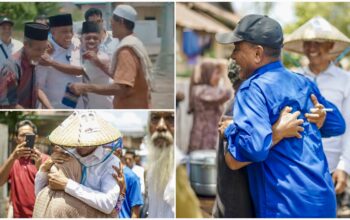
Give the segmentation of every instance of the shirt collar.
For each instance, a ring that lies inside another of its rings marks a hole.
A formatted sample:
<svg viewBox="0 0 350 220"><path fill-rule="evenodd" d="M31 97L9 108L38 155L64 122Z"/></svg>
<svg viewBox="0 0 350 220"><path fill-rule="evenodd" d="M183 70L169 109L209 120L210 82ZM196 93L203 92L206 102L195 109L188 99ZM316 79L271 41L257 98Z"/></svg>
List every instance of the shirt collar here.
<svg viewBox="0 0 350 220"><path fill-rule="evenodd" d="M72 45L67 49L64 48L57 44L54 39L52 35L50 35L49 38L50 43L53 45L54 49L54 51L61 52L67 52L72 46Z"/></svg>
<svg viewBox="0 0 350 220"><path fill-rule="evenodd" d="M283 67L283 65L281 61L279 59L278 61L272 62L260 67L254 71L252 75L246 80L244 82L241 86L240 88L242 89L248 87L249 87L250 84L252 80L265 73L266 72L270 71L270 70L279 68Z"/></svg>
<svg viewBox="0 0 350 220"><path fill-rule="evenodd" d="M328 75L334 77L336 76L337 69L336 71L335 67L336 67L334 63L332 61L327 68L327 69L322 72L321 73L317 75L312 72L309 67L310 66L303 67L304 71L303 71L305 75L312 78L313 79L317 77L317 76L322 74L324 75Z"/></svg>
<svg viewBox="0 0 350 220"><path fill-rule="evenodd" d="M12 38L10 38L10 42L9 45L12 46L13 44ZM5 45L1 39L0 40L0 46L1 44Z"/></svg>

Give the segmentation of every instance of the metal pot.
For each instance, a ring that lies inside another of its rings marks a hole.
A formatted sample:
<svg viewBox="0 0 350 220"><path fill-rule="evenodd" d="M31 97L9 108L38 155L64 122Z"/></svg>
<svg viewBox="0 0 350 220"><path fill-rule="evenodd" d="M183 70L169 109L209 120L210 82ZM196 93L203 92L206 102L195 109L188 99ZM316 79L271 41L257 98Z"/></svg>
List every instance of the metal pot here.
<svg viewBox="0 0 350 220"><path fill-rule="evenodd" d="M191 185L197 194L207 196L216 196L216 180L217 176L216 157L216 150L200 150L198 151L193 151L190 155L190 179Z"/></svg>

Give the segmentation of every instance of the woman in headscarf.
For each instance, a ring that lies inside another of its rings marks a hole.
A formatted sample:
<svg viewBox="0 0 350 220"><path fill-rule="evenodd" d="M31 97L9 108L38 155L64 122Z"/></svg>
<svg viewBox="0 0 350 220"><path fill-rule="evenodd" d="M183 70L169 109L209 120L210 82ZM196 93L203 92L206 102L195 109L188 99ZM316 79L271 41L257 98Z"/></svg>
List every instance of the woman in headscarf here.
<svg viewBox="0 0 350 220"><path fill-rule="evenodd" d="M189 108L189 113L193 113L193 126L191 132L189 147L189 153L195 150L208 149L215 149L217 144L218 136L217 126L223 113L225 102L230 99L231 93L231 88L228 86L219 86L220 82L226 74L224 74L227 70L227 63L209 59L203 61L196 69L191 78Z"/></svg>

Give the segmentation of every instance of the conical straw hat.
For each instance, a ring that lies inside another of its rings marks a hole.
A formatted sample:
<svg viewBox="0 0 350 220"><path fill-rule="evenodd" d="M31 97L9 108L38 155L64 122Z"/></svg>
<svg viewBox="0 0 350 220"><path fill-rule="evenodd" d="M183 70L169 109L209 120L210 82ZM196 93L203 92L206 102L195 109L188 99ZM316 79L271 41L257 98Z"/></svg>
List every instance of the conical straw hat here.
<svg viewBox="0 0 350 220"><path fill-rule="evenodd" d="M121 137L121 133L109 123L100 117L93 111L76 111L67 118L55 129L51 133L49 137L50 142L57 145L61 146L70 147L85 147L98 146L110 143L116 140Z"/></svg>
<svg viewBox="0 0 350 220"><path fill-rule="evenodd" d="M290 51L298 53L304 53L303 48L303 42L305 41L334 42L334 46L330 52L332 54L340 54L346 48L350 45L350 39L341 32L335 27L328 22L328 21L321 17L314 17L304 24L299 28L285 38L284 49Z"/></svg>

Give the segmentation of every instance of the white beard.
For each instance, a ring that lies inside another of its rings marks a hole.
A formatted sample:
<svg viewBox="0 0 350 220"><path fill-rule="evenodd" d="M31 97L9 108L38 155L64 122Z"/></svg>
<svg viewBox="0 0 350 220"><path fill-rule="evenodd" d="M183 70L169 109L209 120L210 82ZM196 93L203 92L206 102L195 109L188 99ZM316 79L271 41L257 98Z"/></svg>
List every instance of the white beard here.
<svg viewBox="0 0 350 220"><path fill-rule="evenodd" d="M150 137L148 137L147 140L148 144L149 156L148 160L149 162L148 173L147 175L149 191L157 194L162 200L165 189L171 178L173 174L174 170L174 151L173 144L168 145L159 147L155 146Z"/></svg>

